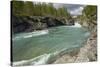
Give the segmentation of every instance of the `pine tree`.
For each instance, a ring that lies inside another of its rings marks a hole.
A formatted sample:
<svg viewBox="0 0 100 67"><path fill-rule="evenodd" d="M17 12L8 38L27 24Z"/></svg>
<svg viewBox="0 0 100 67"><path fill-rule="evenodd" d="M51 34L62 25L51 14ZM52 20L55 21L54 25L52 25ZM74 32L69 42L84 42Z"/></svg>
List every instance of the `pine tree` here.
<svg viewBox="0 0 100 67"><path fill-rule="evenodd" d="M97 8L98 7L89 5L85 7L83 11L83 14L85 14L87 18L91 18L91 16L95 15L97 12Z"/></svg>
<svg viewBox="0 0 100 67"><path fill-rule="evenodd" d="M25 1L13 1L11 2L12 6L12 14L17 16L21 16L23 14L24 2Z"/></svg>
<svg viewBox="0 0 100 67"><path fill-rule="evenodd" d="M30 1L24 1L26 2L22 1L12 1L12 3L13 9L12 7L13 11L13 14L19 16L44 16L57 17L67 17L65 18L70 17L70 15L67 10L68 9L66 9L63 7L56 9L53 5L52 3L39 3L41 2L37 3L34 3Z"/></svg>
<svg viewBox="0 0 100 67"><path fill-rule="evenodd" d="M24 12L23 10L24 14L24 15L29 16L33 16L34 10L34 9L33 5L34 7L33 2L29 1L27 1L23 4L25 4L24 7Z"/></svg>

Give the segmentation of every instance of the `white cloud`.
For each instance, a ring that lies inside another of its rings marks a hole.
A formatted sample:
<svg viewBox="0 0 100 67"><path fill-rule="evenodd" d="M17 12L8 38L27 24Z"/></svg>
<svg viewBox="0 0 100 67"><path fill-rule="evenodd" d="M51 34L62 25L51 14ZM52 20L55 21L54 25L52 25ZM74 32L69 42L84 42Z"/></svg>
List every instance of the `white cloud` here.
<svg viewBox="0 0 100 67"><path fill-rule="evenodd" d="M82 13L82 11L85 5L72 4L64 4L58 3L54 3L53 6L57 9L64 6L65 7L67 8L68 12L72 15L81 15Z"/></svg>
<svg viewBox="0 0 100 67"><path fill-rule="evenodd" d="M64 6L64 4L63 4L59 3L61 4L57 3L58 4L54 3L53 5L56 9L60 8Z"/></svg>
<svg viewBox="0 0 100 67"><path fill-rule="evenodd" d="M81 15L82 14L82 10L85 8L82 6L78 8L73 10L69 10L70 14L75 15Z"/></svg>

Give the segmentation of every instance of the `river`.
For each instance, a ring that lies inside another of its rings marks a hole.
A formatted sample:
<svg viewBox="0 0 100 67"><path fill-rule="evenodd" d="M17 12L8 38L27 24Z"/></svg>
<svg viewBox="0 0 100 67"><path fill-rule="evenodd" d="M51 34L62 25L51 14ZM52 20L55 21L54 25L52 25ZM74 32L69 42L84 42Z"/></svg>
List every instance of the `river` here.
<svg viewBox="0 0 100 67"><path fill-rule="evenodd" d="M89 32L84 28L80 27L82 26L77 23L73 26L61 26L49 28L48 30L34 31L36 32L22 33L14 34L12 40L13 44L12 42L13 49L12 47L13 51L13 54L12 52L13 58L12 57L13 61L13 64L16 65L33 65L46 64L50 61L53 61L50 59L54 59L55 58L56 60L57 55L60 55L58 54L65 51L69 51L75 48L79 48L83 46L84 41L86 41L86 40L89 36Z"/></svg>

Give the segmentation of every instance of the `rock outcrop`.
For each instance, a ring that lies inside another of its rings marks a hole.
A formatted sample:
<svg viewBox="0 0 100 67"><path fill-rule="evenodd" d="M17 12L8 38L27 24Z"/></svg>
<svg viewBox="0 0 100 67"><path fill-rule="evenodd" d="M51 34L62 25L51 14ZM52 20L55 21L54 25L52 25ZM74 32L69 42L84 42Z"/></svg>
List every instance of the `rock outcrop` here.
<svg viewBox="0 0 100 67"><path fill-rule="evenodd" d="M46 29L50 27L58 26L65 25L74 25L74 20L70 19L69 22L66 18L62 18L48 17L34 16L18 17L20 16L16 17L18 16L12 16L12 21L11 19L12 23L12 31L13 33L26 32L30 32L35 30L39 30Z"/></svg>

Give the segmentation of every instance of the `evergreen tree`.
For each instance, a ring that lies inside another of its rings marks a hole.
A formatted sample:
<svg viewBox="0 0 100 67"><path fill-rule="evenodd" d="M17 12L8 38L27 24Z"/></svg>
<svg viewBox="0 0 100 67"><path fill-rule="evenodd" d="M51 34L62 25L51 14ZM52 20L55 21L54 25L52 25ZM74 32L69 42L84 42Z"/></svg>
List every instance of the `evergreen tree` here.
<svg viewBox="0 0 100 67"><path fill-rule="evenodd" d="M11 5L12 9L12 14L17 16L21 16L23 14L24 2L25 1L13 1L11 2L12 6Z"/></svg>
<svg viewBox="0 0 100 67"><path fill-rule="evenodd" d="M23 13L27 16L32 16L34 12L34 8L33 5L34 7L33 2L29 1L27 1L23 4L26 4L24 5L24 9Z"/></svg>
<svg viewBox="0 0 100 67"><path fill-rule="evenodd" d="M70 15L67 10L68 9L66 9L63 7L56 9L53 5L52 3L39 3L41 2L37 3L34 3L30 1L24 1L26 2L22 1L12 1L12 3L13 9L12 7L13 11L13 14L19 16L44 16L57 17L67 17L65 18L70 17Z"/></svg>
<svg viewBox="0 0 100 67"><path fill-rule="evenodd" d="M98 7L89 5L85 7L83 11L83 14L88 18L89 18L93 19L93 15L94 16L95 16L97 12L97 8ZM95 20L97 18L95 17L94 17Z"/></svg>

